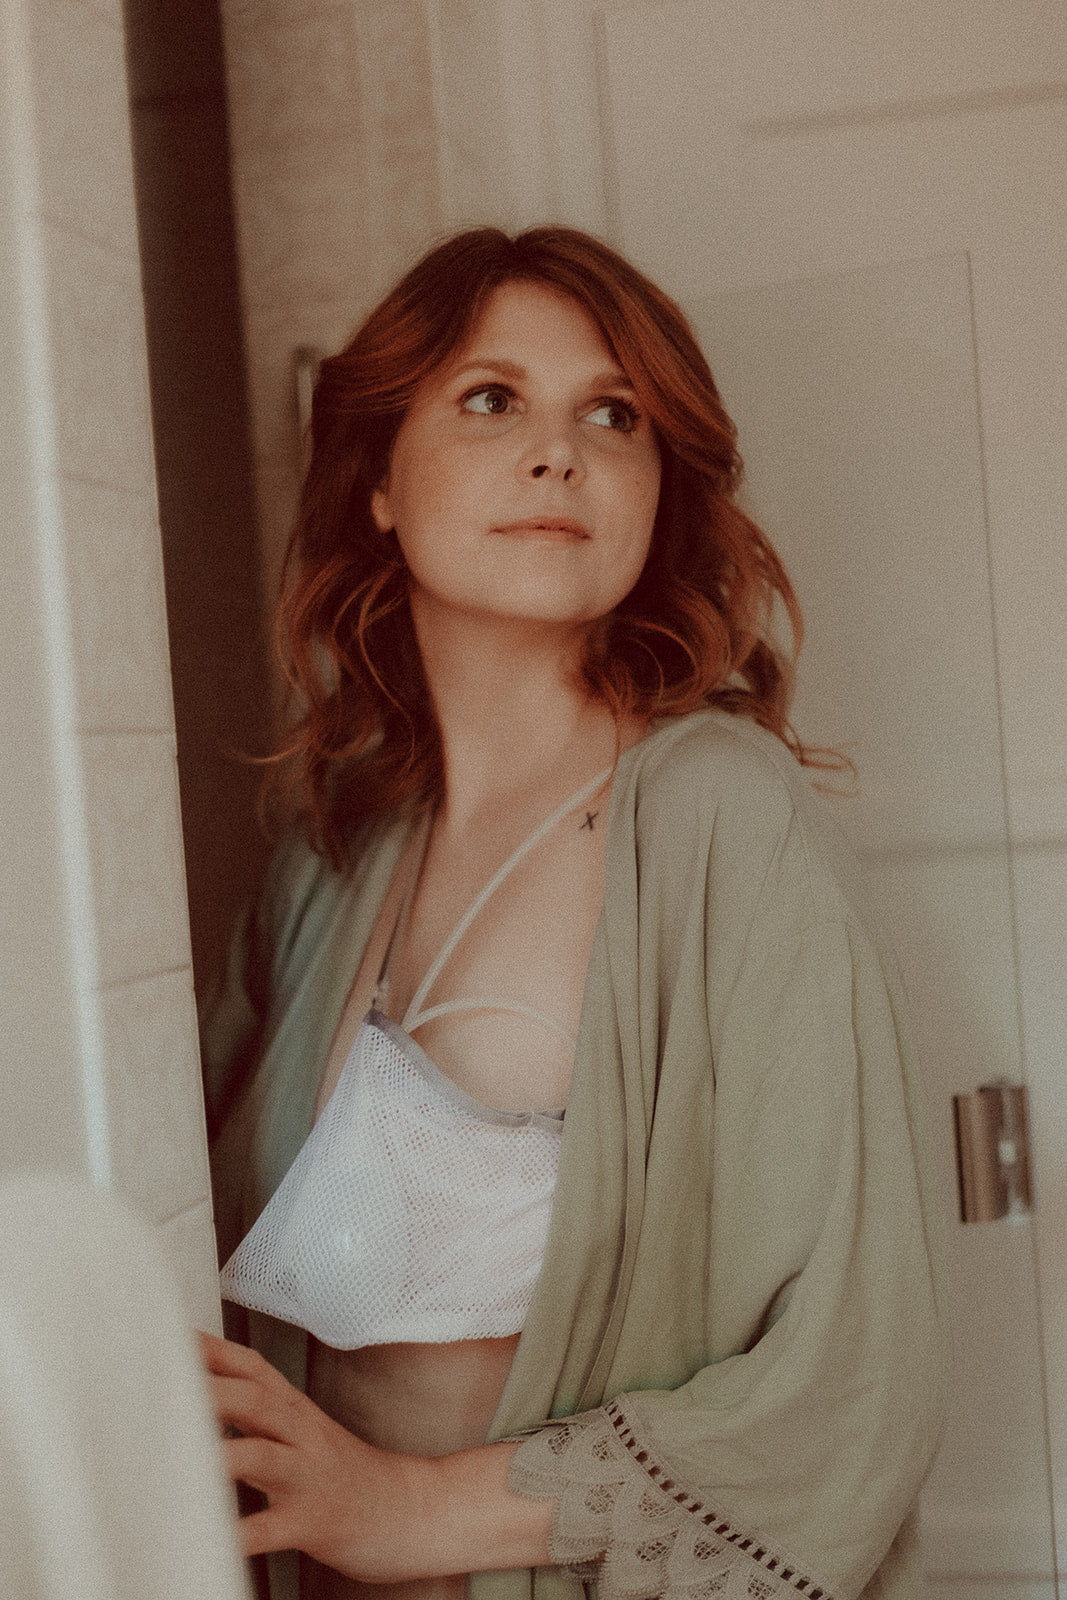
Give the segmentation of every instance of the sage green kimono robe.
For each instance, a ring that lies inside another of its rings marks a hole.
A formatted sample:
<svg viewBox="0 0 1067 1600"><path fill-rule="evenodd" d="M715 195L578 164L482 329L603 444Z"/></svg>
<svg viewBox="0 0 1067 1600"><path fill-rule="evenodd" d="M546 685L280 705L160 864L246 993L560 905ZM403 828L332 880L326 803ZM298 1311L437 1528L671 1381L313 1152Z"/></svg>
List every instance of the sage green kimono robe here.
<svg viewBox="0 0 1067 1600"><path fill-rule="evenodd" d="M741 718L709 711L662 723L620 758L608 819L606 897L590 960L554 1208L542 1271L491 1435L501 1439L582 1412L576 1424L533 1431L516 1451L513 1484L562 1501L552 1548L560 1567L472 1576L472 1600L573 1600L583 1569L609 1598L643 1595L901 1599L918 1593L910 1513L939 1436L945 1381L945 1339L930 1242L929 1199L918 1154L919 1090L901 1021L898 977L870 921L847 846L791 755L774 737ZM214 1148L220 1251L226 1257L275 1190L309 1130L322 1067L356 966L395 867L408 823L398 820L370 836L354 872L342 878L303 846L279 854L258 916L251 920L206 1050L209 1088L224 1098L233 1072L254 1061ZM297 1384L304 1382L306 1335L253 1314L252 1341ZM295 1600L295 1557L274 1560L272 1600Z"/></svg>

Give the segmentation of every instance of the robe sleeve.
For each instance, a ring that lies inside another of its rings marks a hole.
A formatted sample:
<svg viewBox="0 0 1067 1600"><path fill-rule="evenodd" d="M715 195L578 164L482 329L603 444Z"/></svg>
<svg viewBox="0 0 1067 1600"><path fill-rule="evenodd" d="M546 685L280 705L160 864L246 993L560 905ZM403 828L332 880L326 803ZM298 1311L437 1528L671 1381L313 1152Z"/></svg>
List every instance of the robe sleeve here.
<svg viewBox="0 0 1067 1600"><path fill-rule="evenodd" d="M689 1153L712 1164L714 1221L706 1271L707 1327L720 1323L722 1299L751 1307L744 1336L675 1389L637 1388L524 1437L513 1457L509 1483L520 1492L558 1501L550 1547L555 1561L595 1575L601 1600L689 1600L714 1595L727 1600L854 1600L888 1556L932 1459L943 1415L946 1349L930 1243L930 1211L917 1128L920 1097L901 1024L895 974L836 884L793 825L762 877L729 978L707 971L708 1028L714 1111ZM685 1172L678 1172L678 1227L685 1227ZM708 961L723 952L708 925Z"/></svg>
<svg viewBox="0 0 1067 1600"><path fill-rule="evenodd" d="M274 852L258 896L243 908L236 921L221 975L201 1007L200 1042L211 1159L215 1221L221 1259L225 1260L238 1241L244 1225L242 1213L252 1133L239 1112L273 1029L289 1004L300 967L290 957L319 872L317 859L295 834L284 840Z"/></svg>
<svg viewBox="0 0 1067 1600"><path fill-rule="evenodd" d="M243 906L230 936L225 964L218 980L203 1003L200 1027L201 1056L210 1136L214 1135L239 1087L247 1066L256 1056L266 1016L266 994L257 968L258 920L254 906Z"/></svg>

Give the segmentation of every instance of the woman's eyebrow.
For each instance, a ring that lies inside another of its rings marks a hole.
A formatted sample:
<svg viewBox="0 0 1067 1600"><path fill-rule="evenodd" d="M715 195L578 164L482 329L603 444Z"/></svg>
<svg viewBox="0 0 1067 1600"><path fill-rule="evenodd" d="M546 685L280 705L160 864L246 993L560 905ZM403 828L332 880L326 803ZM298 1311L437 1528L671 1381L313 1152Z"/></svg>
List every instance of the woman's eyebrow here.
<svg viewBox="0 0 1067 1600"><path fill-rule="evenodd" d="M487 372L519 380L527 376L526 369L520 365L504 358L487 357L476 358L454 369L453 376L460 377L472 372Z"/></svg>
<svg viewBox="0 0 1067 1600"><path fill-rule="evenodd" d="M474 372L492 374L518 381L528 377L527 369L508 359L489 356L470 360L452 371L452 378L457 379ZM611 368L594 374L589 379L586 386L591 390L602 388L619 389L634 393L633 385L621 369Z"/></svg>

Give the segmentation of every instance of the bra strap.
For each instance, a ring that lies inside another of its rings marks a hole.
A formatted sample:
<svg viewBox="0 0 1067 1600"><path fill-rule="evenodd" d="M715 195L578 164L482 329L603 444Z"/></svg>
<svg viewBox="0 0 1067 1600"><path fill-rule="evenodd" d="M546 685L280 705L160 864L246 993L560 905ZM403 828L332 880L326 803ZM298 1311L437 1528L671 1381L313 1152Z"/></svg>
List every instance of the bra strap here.
<svg viewBox="0 0 1067 1600"><path fill-rule="evenodd" d="M515 1013L537 1020L557 1033L572 1047L577 1047L577 1039L559 1021L545 1013L523 1003L508 999L476 996L468 998L460 998L435 1004L421 1011L411 1023L410 1028L418 1027L438 1016L466 1011L482 1010Z"/></svg>
<svg viewBox="0 0 1067 1600"><path fill-rule="evenodd" d="M407 1010L401 1024L402 1028L409 1033L426 1018L419 1013L425 999L461 939L487 902L512 872L558 823L590 797L607 781L614 771L614 764L598 774L549 815L520 845L488 881L465 912L426 973Z"/></svg>

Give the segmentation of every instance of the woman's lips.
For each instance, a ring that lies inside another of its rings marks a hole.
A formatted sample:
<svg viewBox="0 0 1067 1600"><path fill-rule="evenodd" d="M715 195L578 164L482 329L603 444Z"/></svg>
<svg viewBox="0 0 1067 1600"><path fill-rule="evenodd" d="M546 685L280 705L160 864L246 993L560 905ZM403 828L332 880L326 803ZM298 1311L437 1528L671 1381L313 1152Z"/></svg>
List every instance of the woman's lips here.
<svg viewBox="0 0 1067 1600"><path fill-rule="evenodd" d="M547 517L527 519L495 527L492 532L515 537L560 542L572 542L589 539L591 535L586 527L575 519Z"/></svg>

